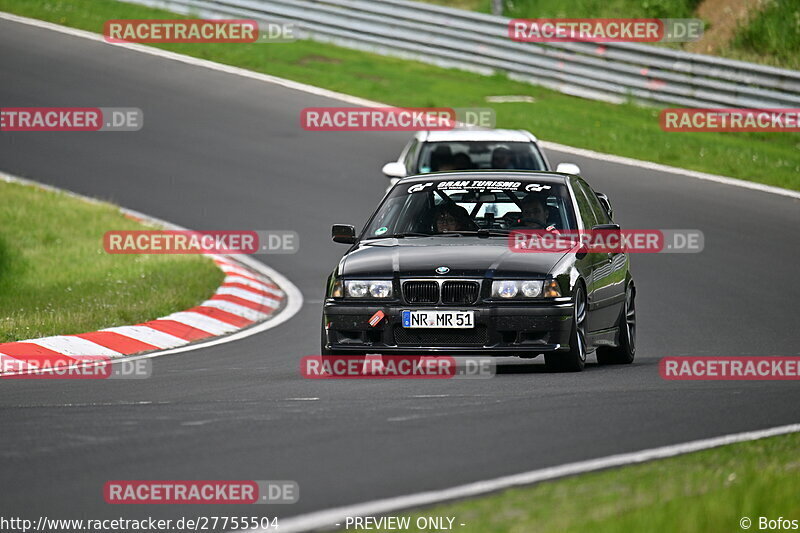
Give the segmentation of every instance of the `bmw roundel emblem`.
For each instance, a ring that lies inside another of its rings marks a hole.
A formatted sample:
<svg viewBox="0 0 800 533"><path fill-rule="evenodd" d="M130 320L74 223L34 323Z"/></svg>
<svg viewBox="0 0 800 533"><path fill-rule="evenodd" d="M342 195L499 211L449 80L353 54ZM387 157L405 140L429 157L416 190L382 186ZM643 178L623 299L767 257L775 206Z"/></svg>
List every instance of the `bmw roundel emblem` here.
<svg viewBox="0 0 800 533"><path fill-rule="evenodd" d="M436 273L442 275L447 274L450 270L448 267L444 266L440 266L435 269L435 271Z"/></svg>

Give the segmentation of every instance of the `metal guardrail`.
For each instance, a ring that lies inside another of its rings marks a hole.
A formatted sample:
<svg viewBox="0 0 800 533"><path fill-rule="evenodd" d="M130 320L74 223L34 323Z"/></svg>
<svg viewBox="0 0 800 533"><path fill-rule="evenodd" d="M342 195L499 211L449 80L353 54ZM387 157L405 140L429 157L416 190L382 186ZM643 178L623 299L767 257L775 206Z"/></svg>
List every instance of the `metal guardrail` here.
<svg viewBox="0 0 800 533"><path fill-rule="evenodd" d="M297 24L298 36L381 54L413 59L442 66L466 69L485 74L505 71L510 78L543 86L568 94L618 103L628 99L656 104L695 107L785 108L800 107L800 72L636 43L519 43L508 38L508 18L404 0L126 0L176 12L211 18L250 18L263 21L291 21Z"/></svg>

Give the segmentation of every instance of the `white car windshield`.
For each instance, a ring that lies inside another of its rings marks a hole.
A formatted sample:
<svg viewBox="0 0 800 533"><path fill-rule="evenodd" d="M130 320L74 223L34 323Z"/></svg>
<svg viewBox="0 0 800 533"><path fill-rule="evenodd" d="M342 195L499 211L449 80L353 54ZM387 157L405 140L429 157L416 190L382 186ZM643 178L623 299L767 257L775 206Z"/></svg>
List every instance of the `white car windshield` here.
<svg viewBox="0 0 800 533"><path fill-rule="evenodd" d="M419 155L417 173L421 174L434 172L454 170L491 169L546 170L543 158L533 142L497 142L475 141L460 141L458 142L432 142L424 143Z"/></svg>

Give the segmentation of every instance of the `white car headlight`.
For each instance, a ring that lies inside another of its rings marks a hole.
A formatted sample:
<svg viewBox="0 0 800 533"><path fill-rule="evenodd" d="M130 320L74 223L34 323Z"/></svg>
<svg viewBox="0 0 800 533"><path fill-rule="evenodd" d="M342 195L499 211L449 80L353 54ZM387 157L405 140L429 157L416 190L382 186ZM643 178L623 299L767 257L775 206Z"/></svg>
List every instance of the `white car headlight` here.
<svg viewBox="0 0 800 533"><path fill-rule="evenodd" d="M492 297L508 298L512 298L516 296L519 291L518 281L505 280L501 281L492 281Z"/></svg>
<svg viewBox="0 0 800 533"><path fill-rule="evenodd" d="M392 295L392 281L386 280L347 280L344 282L345 286L344 296L352 298L390 298Z"/></svg>
<svg viewBox="0 0 800 533"><path fill-rule="evenodd" d="M542 291L543 282L539 280L529 280L521 282L521 291L523 296L529 298L534 298L540 296Z"/></svg>
<svg viewBox="0 0 800 533"><path fill-rule="evenodd" d="M371 282L369 286L369 292L372 297L377 298L386 298L391 297L392 293L392 281L377 281L375 282Z"/></svg>
<svg viewBox="0 0 800 533"><path fill-rule="evenodd" d="M547 282L540 280L500 280L492 282L492 297L505 299L520 298L556 297L561 295L556 280L548 280Z"/></svg>

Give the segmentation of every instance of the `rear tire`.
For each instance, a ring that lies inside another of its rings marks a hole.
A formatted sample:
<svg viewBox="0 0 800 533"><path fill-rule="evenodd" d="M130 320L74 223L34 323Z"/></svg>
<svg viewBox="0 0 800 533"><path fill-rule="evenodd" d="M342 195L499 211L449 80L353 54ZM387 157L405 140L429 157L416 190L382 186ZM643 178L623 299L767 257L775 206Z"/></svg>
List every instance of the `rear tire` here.
<svg viewBox="0 0 800 533"><path fill-rule="evenodd" d="M586 344L586 328L587 306L584 290L582 286L578 286L575 291L572 327L569 342L570 348L569 352L564 353L560 352L545 353L545 361L547 369L554 372L577 372L582 371L585 365L587 345Z"/></svg>
<svg viewBox="0 0 800 533"><path fill-rule="evenodd" d="M636 348L636 324L635 301L635 287L630 283L626 291L624 306L621 311L618 324L619 330L619 345L615 347L599 347L596 352L598 363L603 365L616 364L629 364L634 361Z"/></svg>

